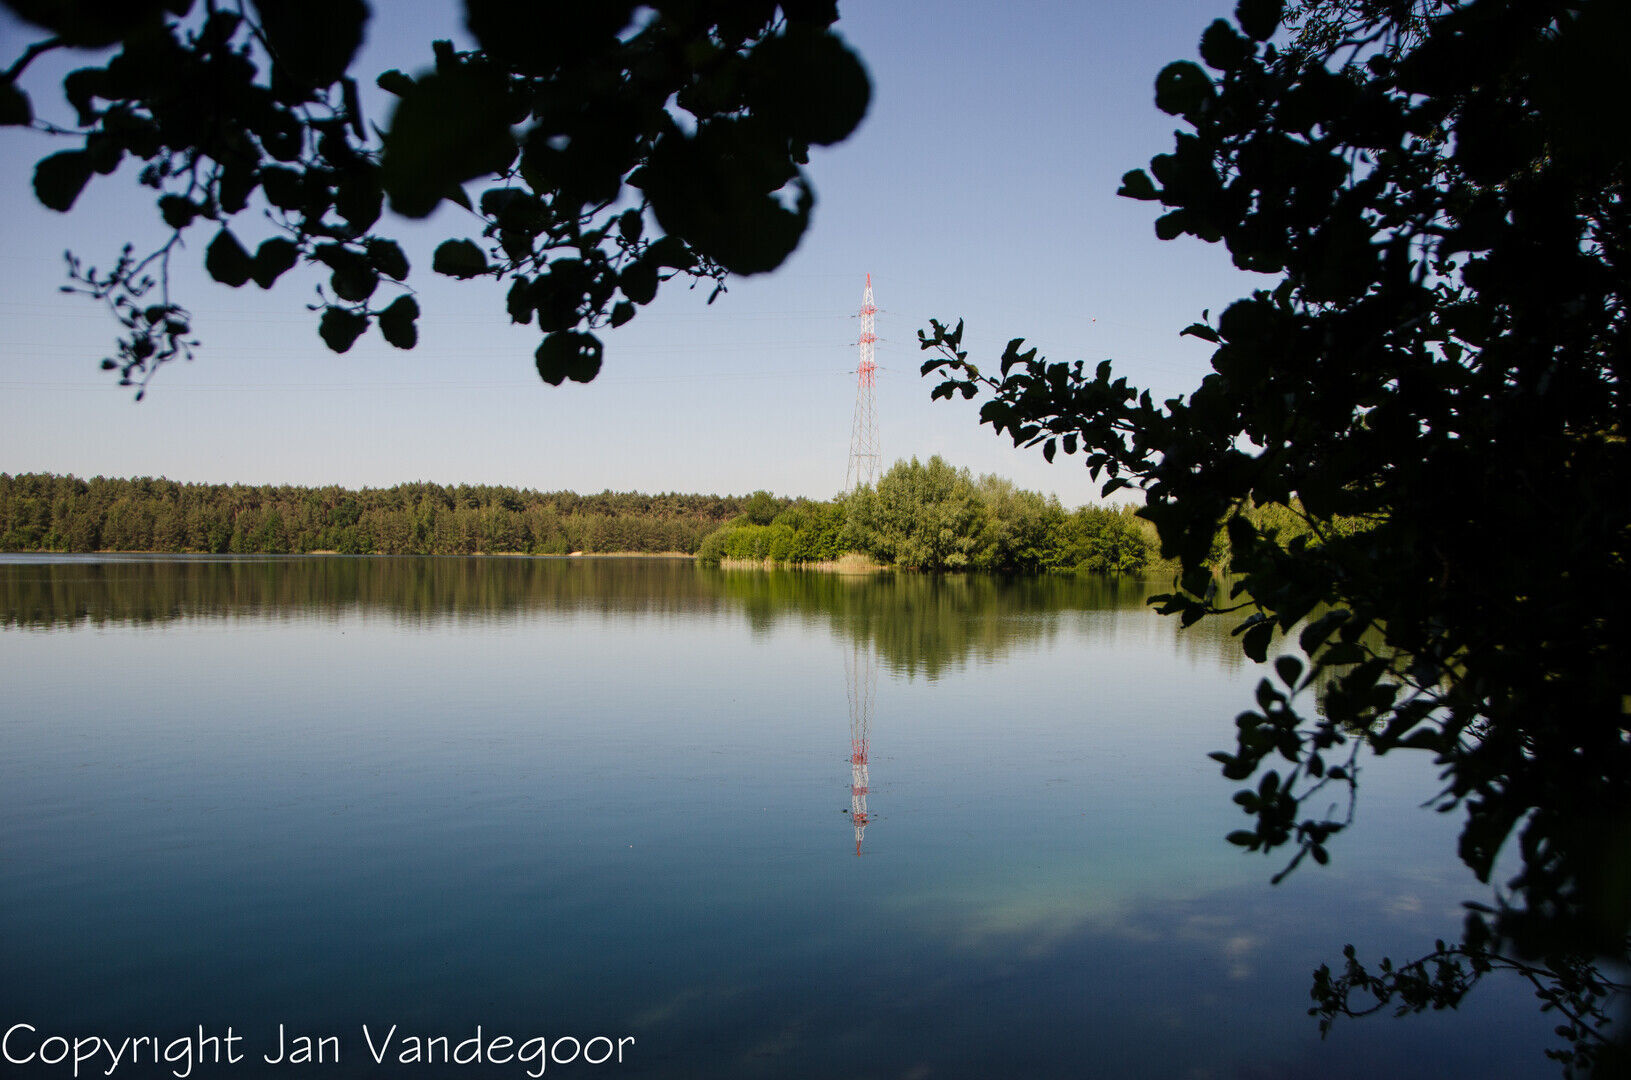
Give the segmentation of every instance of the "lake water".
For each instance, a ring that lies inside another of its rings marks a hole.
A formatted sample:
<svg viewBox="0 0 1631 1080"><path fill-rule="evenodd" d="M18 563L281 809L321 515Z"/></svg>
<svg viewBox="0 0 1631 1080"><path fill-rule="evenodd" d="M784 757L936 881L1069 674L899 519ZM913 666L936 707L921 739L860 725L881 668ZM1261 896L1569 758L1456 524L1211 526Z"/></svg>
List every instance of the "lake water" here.
<svg viewBox="0 0 1631 1080"><path fill-rule="evenodd" d="M839 1078L1551 1076L1549 1021L1519 985L1480 986L1458 1013L1340 1022L1323 1042L1307 1010L1311 971L1352 941L1366 958L1409 959L1460 933L1461 900L1488 898L1452 857L1458 820L1418 808L1435 789L1430 761L1403 753L1363 766L1357 826L1333 842L1333 861L1270 885L1281 858L1241 854L1221 838L1246 823L1207 752L1232 747L1233 723L1264 670L1242 660L1225 627L1180 629L1142 604L1159 585L1115 580L874 577L702 570L683 560L0 557L0 1026L8 1030L6 1076L71 1077L73 1059L44 1065L80 1039L81 1076L328 1077L598 1076ZM144 1036L120 1062L87 1039Z"/></svg>

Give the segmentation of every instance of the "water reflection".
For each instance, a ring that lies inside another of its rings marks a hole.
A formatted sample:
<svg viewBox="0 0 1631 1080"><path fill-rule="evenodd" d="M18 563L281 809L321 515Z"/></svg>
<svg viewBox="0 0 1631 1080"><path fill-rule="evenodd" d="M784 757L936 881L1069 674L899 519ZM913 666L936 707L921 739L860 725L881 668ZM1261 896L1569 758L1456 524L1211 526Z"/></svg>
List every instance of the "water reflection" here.
<svg viewBox="0 0 1631 1080"><path fill-rule="evenodd" d="M853 642L845 657L851 745L851 818L854 829L855 855L860 856L866 827L869 823L868 797L870 786L869 761L870 733L876 695L876 666L874 653L869 644Z"/></svg>
<svg viewBox="0 0 1631 1080"><path fill-rule="evenodd" d="M1342 1027L1324 1044L1306 1015L1308 974L1351 939L1366 954L1410 946L1456 927L1465 883L1444 874L1456 823L1415 809L1432 768L1392 755L1367 775L1367 809L1331 864L1268 889L1269 865L1220 842L1240 818L1209 759L1250 688L1226 628L1184 630L1142 608L1158 584L1096 580L702 572L686 562L470 559L0 559L0 653L6 661L0 742L0 1013L54 1032L169 1032L234 1023L269 1050L276 1030L359 1033L361 1023L432 1033L628 1033L641 1054L617 1075L690 1078L1094 1076L1507 1077L1534 1075L1541 1029L1530 1003L1480 994L1482 1015ZM840 841L834 822L839 669L849 698L851 818ZM887 821L869 810L877 718L886 718ZM358 1042L317 1080L379 1075ZM878 823L891 857L851 861Z"/></svg>
<svg viewBox="0 0 1631 1080"><path fill-rule="evenodd" d="M933 678L971 663L992 663L1018 649L1052 645L1066 619L1090 621L1093 630L1125 635L1129 622L1115 615L1145 609L1148 596L1168 589L1168 583L1101 577L886 574L855 576L811 572L706 570L685 559L330 557L0 556L0 626L42 629L245 617L336 620L360 614L386 614L400 623L430 629L450 623L512 624L538 614L570 612L659 617L704 615L745 619L754 634L767 634L790 622L825 625L844 640L870 647L877 666L892 675ZM1231 620L1207 620L1179 634L1177 622L1150 615L1133 623L1197 659L1237 666L1244 662L1229 635Z"/></svg>

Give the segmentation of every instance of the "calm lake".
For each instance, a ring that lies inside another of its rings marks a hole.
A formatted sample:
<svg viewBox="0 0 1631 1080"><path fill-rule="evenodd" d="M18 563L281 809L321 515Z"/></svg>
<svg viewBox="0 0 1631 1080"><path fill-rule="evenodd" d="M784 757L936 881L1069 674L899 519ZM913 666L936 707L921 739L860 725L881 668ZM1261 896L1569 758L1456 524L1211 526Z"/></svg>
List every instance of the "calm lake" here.
<svg viewBox="0 0 1631 1080"><path fill-rule="evenodd" d="M1332 842L1332 863L1268 884L1284 860L1240 853L1221 838L1246 824L1208 751L1226 749L1263 669L1243 660L1225 625L1181 630L1143 605L1162 584L1102 579L828 575L704 570L678 559L0 557L0 1014L11 1076L71 1077L77 1039L85 1077L347 1077L586 1076L845 1078L1551 1076L1552 1024L1521 985L1491 981L1454 1013L1340 1022L1323 1042L1307 1011L1311 971L1353 942L1364 959L1409 959L1460 933L1462 900L1489 898L1453 857L1459 819L1419 808L1436 789L1430 759L1405 753L1363 763L1357 826Z"/></svg>

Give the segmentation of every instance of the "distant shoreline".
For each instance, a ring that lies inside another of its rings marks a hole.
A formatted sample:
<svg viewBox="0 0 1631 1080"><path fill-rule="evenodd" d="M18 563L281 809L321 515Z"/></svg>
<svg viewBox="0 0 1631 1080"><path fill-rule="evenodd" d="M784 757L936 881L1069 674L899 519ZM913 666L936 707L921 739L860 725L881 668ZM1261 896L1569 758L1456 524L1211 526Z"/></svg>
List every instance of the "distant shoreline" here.
<svg viewBox="0 0 1631 1080"><path fill-rule="evenodd" d="M0 550L18 551L282 554L566 555L570 553L671 555L695 553L704 537L742 514L755 497L605 491L594 495L481 485L402 484L388 489L326 487L181 484L160 478L114 479L0 472ZM755 507L777 514L792 503L760 492Z"/></svg>
<svg viewBox="0 0 1631 1080"><path fill-rule="evenodd" d="M2 556L38 556L71 557L83 561L89 561L101 556L173 558L184 557L247 559L325 557L364 558L501 558L534 559L672 559L695 560L696 555L680 551L656 552L629 551L609 552L579 552L548 554L509 551L448 554L407 552L401 553L368 552L364 553L345 553L333 550L315 550L303 552L251 552L225 553L194 551L117 550L67 551L40 549L0 550Z"/></svg>

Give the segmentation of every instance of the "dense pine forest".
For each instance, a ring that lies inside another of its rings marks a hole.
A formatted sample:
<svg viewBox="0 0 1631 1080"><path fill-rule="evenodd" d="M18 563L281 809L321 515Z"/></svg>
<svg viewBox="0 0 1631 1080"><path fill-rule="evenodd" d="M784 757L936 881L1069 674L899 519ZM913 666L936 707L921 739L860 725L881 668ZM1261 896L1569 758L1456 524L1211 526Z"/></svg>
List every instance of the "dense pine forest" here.
<svg viewBox="0 0 1631 1080"><path fill-rule="evenodd" d="M90 479L42 474L0 475L0 550L73 552L304 553L460 555L482 553L566 554L572 552L695 552L704 536L741 514L749 499L709 495L541 492L506 487L409 483L379 490L179 483L162 479ZM760 500L778 508L788 503L761 493Z"/></svg>

